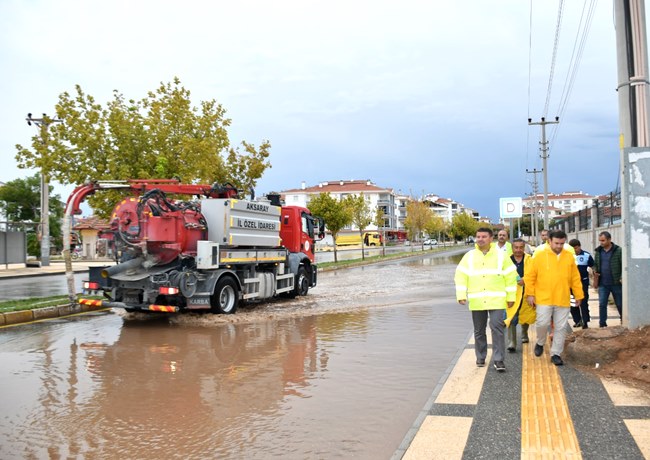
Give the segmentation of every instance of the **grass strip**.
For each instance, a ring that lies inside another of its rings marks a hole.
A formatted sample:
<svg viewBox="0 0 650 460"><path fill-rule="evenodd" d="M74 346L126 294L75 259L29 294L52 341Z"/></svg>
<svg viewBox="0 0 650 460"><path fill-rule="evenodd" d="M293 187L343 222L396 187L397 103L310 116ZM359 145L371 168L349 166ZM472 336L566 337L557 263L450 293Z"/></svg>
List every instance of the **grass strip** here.
<svg viewBox="0 0 650 460"><path fill-rule="evenodd" d="M67 305L69 300L67 295L59 295L57 296L23 299L0 301L0 313L16 311L29 310L48 307ZM101 299L101 296L84 296L87 298L94 298ZM77 294L77 298L78 300L82 294Z"/></svg>

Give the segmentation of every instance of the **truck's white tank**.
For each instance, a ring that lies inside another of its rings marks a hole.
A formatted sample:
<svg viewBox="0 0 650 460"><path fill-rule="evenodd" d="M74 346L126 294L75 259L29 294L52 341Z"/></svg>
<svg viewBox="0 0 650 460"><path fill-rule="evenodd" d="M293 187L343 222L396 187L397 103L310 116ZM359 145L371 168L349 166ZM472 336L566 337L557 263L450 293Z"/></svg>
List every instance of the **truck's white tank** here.
<svg viewBox="0 0 650 460"><path fill-rule="evenodd" d="M281 208L264 201L252 201L232 199L202 199L201 204L201 211L206 220L208 228L208 240L219 243L220 245L233 246L276 247L280 246L280 222Z"/></svg>

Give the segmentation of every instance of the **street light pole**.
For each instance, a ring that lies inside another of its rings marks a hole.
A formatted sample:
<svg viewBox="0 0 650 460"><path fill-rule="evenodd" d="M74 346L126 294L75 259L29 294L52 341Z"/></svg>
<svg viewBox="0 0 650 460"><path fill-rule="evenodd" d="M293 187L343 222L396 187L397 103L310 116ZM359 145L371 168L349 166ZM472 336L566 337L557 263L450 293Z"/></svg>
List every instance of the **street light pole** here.
<svg viewBox="0 0 650 460"><path fill-rule="evenodd" d="M50 266L50 242L49 219L49 182L46 174L41 170L40 191L40 208L41 214L40 218L41 224L41 266ZM49 118L45 113L42 118L33 118L31 113L28 113L26 120L30 127L33 123L40 131L41 142L45 150L47 147L47 134L50 124L58 122L62 122L62 120Z"/></svg>

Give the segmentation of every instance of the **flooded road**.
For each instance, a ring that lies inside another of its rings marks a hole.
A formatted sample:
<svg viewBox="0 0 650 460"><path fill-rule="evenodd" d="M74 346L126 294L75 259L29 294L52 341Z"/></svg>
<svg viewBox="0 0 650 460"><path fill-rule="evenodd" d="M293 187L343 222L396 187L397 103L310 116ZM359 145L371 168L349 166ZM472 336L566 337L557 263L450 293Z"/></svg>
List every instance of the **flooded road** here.
<svg viewBox="0 0 650 460"><path fill-rule="evenodd" d="M101 314L0 329L0 378L3 393L0 402L0 459L27 458L298 458L390 458L459 349L465 345L472 324L467 310L454 302L452 259L426 258L407 262L385 264L319 274L319 286L302 299L278 301L240 310L236 315L190 315L158 320L131 315Z"/></svg>

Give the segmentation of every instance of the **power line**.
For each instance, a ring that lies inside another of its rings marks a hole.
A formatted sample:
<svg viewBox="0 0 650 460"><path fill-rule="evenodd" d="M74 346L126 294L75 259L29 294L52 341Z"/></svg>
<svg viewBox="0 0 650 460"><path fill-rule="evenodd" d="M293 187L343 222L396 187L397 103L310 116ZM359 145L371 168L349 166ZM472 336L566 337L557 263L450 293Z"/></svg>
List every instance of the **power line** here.
<svg viewBox="0 0 650 460"><path fill-rule="evenodd" d="M532 58L532 29L533 7L533 0L530 0L529 27L529 51L528 74L528 103L527 112L528 118L531 118L530 114L531 98ZM529 157L530 130L527 130L526 149L526 159L525 164L528 165ZM524 187L525 190L525 184Z"/></svg>
<svg viewBox="0 0 650 460"><path fill-rule="evenodd" d="M555 66L557 55L557 51L559 43L563 11L564 0L560 0L559 4L558 11L554 44L550 70L549 77L546 100L543 115L546 118L548 114L548 109L552 92L553 79L554 75Z"/></svg>
<svg viewBox="0 0 650 460"><path fill-rule="evenodd" d="M558 107L558 116L562 118L567 107L572 91L580 65L595 12L597 0L589 0L589 6L585 15L585 9L587 9L587 0L585 0L580 21L576 35L571 59L567 73L563 90ZM558 124L553 131L551 139L551 147L553 146L557 137L560 127Z"/></svg>

